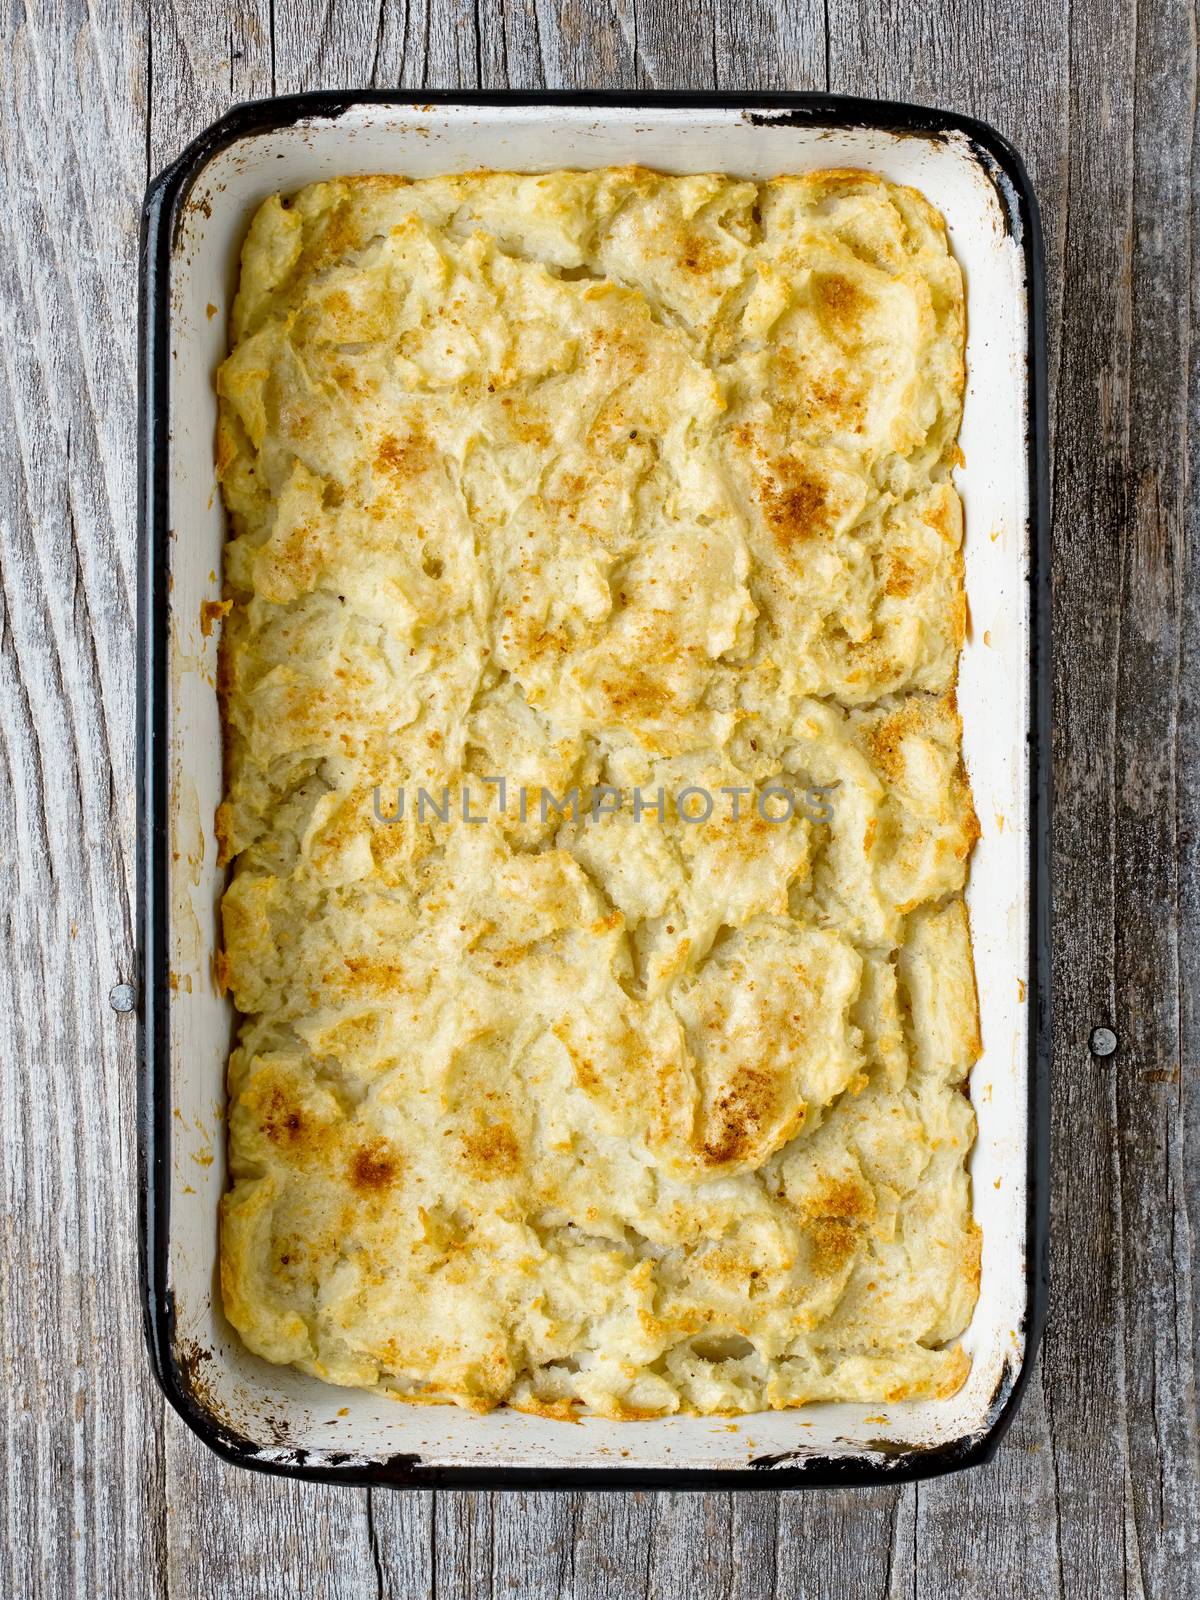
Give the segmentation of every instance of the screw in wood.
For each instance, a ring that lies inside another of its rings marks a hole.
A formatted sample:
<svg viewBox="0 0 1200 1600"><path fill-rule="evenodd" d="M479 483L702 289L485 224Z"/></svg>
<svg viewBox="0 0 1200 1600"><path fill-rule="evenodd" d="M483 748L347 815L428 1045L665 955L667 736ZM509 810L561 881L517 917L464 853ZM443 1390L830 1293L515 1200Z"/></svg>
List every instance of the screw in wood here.
<svg viewBox="0 0 1200 1600"><path fill-rule="evenodd" d="M109 994L109 1003L113 1010L119 1013L127 1013L134 1010L136 1001L135 991L132 985L125 983L119 983L112 987Z"/></svg>
<svg viewBox="0 0 1200 1600"><path fill-rule="evenodd" d="M1090 1048L1093 1054L1102 1058L1112 1055L1116 1051L1118 1040L1114 1031L1106 1027L1098 1027L1093 1030L1090 1039Z"/></svg>

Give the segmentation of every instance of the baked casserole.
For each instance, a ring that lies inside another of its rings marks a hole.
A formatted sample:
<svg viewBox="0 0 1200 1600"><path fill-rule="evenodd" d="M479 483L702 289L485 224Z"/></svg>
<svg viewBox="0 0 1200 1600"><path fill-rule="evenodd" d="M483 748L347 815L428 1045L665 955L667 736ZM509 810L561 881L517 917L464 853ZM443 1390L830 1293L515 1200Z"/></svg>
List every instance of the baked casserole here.
<svg viewBox="0 0 1200 1600"><path fill-rule="evenodd" d="M919 194L859 171L823 171L759 183L627 169L325 182L262 205L245 240L229 357L220 371L219 471L230 519L220 660L227 782L217 832L230 863L220 973L243 1017L229 1069L231 1187L222 1205L221 1273L225 1310L251 1351L339 1384L378 1388L407 1400L627 1418L951 1395L970 1367L959 1341L978 1295L980 1242L965 1164L975 1130L965 1083L980 1046L964 882L976 833L954 690L965 623L961 504L951 480L964 385L964 288L940 217Z"/></svg>

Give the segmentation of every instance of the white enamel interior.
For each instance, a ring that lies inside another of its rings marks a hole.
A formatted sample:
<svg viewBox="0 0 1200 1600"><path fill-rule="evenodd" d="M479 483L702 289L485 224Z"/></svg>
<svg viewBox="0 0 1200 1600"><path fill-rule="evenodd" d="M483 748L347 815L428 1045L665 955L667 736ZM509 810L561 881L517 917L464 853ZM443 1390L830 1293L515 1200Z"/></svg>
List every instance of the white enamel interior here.
<svg viewBox="0 0 1200 1600"><path fill-rule="evenodd" d="M203 1365L204 1395L225 1424L280 1458L302 1446L316 1465L325 1451L367 1460L411 1453L429 1464L558 1468L587 1466L739 1468L763 1454L877 1455L880 1439L943 1445L986 1429L1000 1379L1022 1360L1025 1277L1028 973L1028 614L1027 313L1022 252L976 152L959 136L935 140L859 128L797 127L734 110L361 106L343 115L242 138L213 159L198 178L171 261L170 489L172 602L169 728L172 872L170 943L173 1142L169 1269L181 1348L212 1352ZM982 827L969 889L985 1052L971 1080L980 1133L971 1161L974 1204L984 1237L981 1295L965 1342L974 1362L967 1386L952 1400L888 1405L828 1405L737 1419L670 1418L633 1424L587 1419L577 1426L502 1411L481 1417L449 1406L413 1407L363 1392L337 1389L250 1356L222 1317L216 1284L217 1206L226 1182L223 1130L224 1074L234 1018L211 976L223 874L217 867L213 822L222 782L215 680L216 638L201 635L201 602L219 597L224 521L213 469L214 372L223 354L240 244L253 208L268 194L337 175L394 171L415 176L485 167L534 170L632 163L680 173L716 170L755 178L833 165L863 167L918 188L944 213L969 292L968 378L958 481L966 504L966 566L970 621L959 685L967 761Z"/></svg>

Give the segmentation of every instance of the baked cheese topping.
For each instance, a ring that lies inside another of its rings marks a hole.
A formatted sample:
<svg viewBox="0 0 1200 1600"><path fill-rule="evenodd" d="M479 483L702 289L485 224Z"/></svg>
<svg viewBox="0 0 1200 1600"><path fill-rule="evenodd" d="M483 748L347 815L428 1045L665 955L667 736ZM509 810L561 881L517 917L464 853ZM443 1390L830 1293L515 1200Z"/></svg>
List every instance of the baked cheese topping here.
<svg viewBox="0 0 1200 1600"><path fill-rule="evenodd" d="M220 684L226 731L224 976L243 1018L229 1070L231 1187L223 1202L221 1273L227 1315L252 1351L339 1384L378 1388L407 1399L625 1417L949 1395L969 1370L959 1338L978 1294L979 1246L965 1164L975 1125L963 1084L980 1047L964 883L976 829L953 690L964 627L961 505L951 481L963 389L964 291L939 215L917 194L857 171L825 171L761 183L633 170L332 181L262 205L245 241L229 358L220 370L219 472L230 517Z"/></svg>

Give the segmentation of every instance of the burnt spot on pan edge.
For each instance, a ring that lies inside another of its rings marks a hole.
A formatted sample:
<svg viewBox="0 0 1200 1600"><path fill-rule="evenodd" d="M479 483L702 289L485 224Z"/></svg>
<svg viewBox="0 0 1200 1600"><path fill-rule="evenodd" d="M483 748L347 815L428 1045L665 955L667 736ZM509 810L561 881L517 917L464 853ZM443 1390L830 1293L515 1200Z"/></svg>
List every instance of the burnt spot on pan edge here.
<svg viewBox="0 0 1200 1600"><path fill-rule="evenodd" d="M883 132L898 138L914 138L933 144L949 143L949 134L946 130L914 128L903 123L886 123L855 124L853 117L840 122L830 122L828 108L802 106L761 111L745 110L741 113L743 120L754 126L767 126L826 127L832 133L840 133L844 126L869 126L871 131Z"/></svg>

